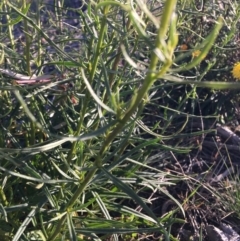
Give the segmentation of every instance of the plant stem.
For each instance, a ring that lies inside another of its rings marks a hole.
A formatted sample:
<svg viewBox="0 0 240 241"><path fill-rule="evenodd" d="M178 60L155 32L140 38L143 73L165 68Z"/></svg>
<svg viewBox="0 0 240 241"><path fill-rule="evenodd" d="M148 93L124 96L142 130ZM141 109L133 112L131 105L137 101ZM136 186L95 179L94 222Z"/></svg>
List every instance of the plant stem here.
<svg viewBox="0 0 240 241"><path fill-rule="evenodd" d="M92 84L95 76L96 70L98 63L100 55L100 54L102 50L103 41L107 27L107 23L105 18L104 17L101 23L100 33L99 36L96 51L94 57L92 66L90 70L90 84ZM81 132L84 118L88 105L90 97L90 93L88 91L87 93L84 102L83 106L83 110L82 110L80 115L80 119L78 123L76 133L75 131L75 136L79 136ZM72 159L74 154L75 154L76 148L78 142L74 142L72 145L71 150L69 151L67 159L68 163L70 163ZM108 6L104 8L104 14L107 14L109 10L109 6Z"/></svg>

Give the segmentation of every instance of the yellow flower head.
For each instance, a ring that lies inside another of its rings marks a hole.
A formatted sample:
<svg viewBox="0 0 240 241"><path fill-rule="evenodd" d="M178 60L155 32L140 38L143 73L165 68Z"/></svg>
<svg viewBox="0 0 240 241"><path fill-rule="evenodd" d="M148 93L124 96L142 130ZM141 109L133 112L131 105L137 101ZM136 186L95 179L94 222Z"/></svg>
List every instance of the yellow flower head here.
<svg viewBox="0 0 240 241"><path fill-rule="evenodd" d="M240 80L240 62L237 62L234 66L232 72L233 77Z"/></svg>
<svg viewBox="0 0 240 241"><path fill-rule="evenodd" d="M196 50L192 52L192 57L198 57L200 55L201 51L200 50Z"/></svg>

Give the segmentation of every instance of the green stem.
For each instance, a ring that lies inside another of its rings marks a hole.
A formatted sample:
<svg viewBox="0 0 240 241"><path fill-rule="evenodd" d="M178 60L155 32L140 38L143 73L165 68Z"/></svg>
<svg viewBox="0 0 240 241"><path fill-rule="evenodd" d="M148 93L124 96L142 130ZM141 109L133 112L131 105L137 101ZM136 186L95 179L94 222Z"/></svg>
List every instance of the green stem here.
<svg viewBox="0 0 240 241"><path fill-rule="evenodd" d="M37 43L38 49L37 62L37 66L40 66L41 64L41 55L42 51L41 36L39 32L37 34L37 39L38 45ZM37 8L36 19L37 25L40 29L41 28L40 13L40 2L38 1L36 1Z"/></svg>
<svg viewBox="0 0 240 241"><path fill-rule="evenodd" d="M48 238L47 240L50 241L56 240L54 239L60 234L62 230L62 226L63 224L66 219L66 215L64 215L58 222L58 223L52 235L49 237Z"/></svg>
<svg viewBox="0 0 240 241"><path fill-rule="evenodd" d="M137 109L143 98L153 83L156 79L156 75L155 72L158 61L159 60L156 54L153 52L151 59L150 66L148 73L144 81L143 85L139 91L137 96L134 102L127 111L125 115L119 122L115 128L108 136L102 146L102 148L100 151L100 155L97 156L95 161L94 166L97 167L101 166L101 158L105 151L116 136L122 129ZM79 198L77 197L81 194L85 187L83 186L85 185L89 182L95 173L97 169L98 168L94 168L94 169L87 173L86 178L80 187L76 192L73 199L72 199L70 203L71 205L74 203L74 199ZM162 67L162 68L159 74L164 75L168 69L171 64L171 61L167 61ZM160 29L158 32L158 38L156 38L156 42L155 46L158 48L161 46L159 34L160 34Z"/></svg>
<svg viewBox="0 0 240 241"><path fill-rule="evenodd" d="M114 130L108 135L104 142L100 151L100 156L102 156L107 149L110 144L117 135L123 128L127 122L131 117L137 109L139 105L142 101L145 95L148 91L156 79L159 78L165 74L171 65L172 64L172 60L170 58L166 60L158 74L157 75L156 70L159 59L155 52L153 52L151 58L148 72L145 78L142 86L138 92L137 96L132 98L131 104L129 108L126 112L124 116L119 122L116 126ZM162 43L161 34L162 32L160 27L159 29L155 43L156 48L154 49L161 49L162 47Z"/></svg>
<svg viewBox="0 0 240 241"><path fill-rule="evenodd" d="M101 51L102 51L102 48L104 36L107 28L107 22L105 17L103 17L103 19L101 23L101 26L100 33L97 45L96 52L94 58L90 75L90 84L92 84L96 71L96 70L98 63ZM107 14L109 10L109 6L106 6L104 10L104 15L106 15Z"/></svg>
<svg viewBox="0 0 240 241"><path fill-rule="evenodd" d="M34 135L36 134L35 131L36 133L35 127L35 123L32 121L30 122L31 130L30 145L34 145L35 143L36 136Z"/></svg>
<svg viewBox="0 0 240 241"><path fill-rule="evenodd" d="M90 171L88 172L83 182L84 183L81 183L79 187L72 197L69 201L65 208L65 210L70 210L74 204L75 202L79 197L86 187L89 182L90 182L92 178L95 174L98 168L96 167L95 167ZM62 229L62 226L66 218L66 215L64 215L59 221L57 226L54 231L54 233L47 239L50 241L52 241L58 236Z"/></svg>
<svg viewBox="0 0 240 241"><path fill-rule="evenodd" d="M114 129L107 137L103 144L99 154L96 158L93 167L93 169L87 173L83 183L82 183L69 202L67 206L72 208L72 206L76 200L81 194L86 187L89 182L96 172L99 166L100 168L101 166L101 162L102 156L110 144L117 135L123 128L127 122L131 117L137 109L143 98L153 83L159 75L163 76L166 72L170 66L172 62L171 59L167 60L161 68L160 72L157 75L156 72L157 64L159 60L157 55L153 51L150 62L150 67L147 75L141 88L138 93L136 99L135 97L131 98L133 99L133 104L130 106L125 115L119 122ZM155 43L156 48L160 49L162 45L162 40L160 35L161 33L161 28L159 28L157 36ZM167 9L169 11L173 12L173 6L171 10ZM165 22L164 24L170 24Z"/></svg>
<svg viewBox="0 0 240 241"><path fill-rule="evenodd" d="M28 75L31 76L31 72L30 57L30 43L31 43L29 35L28 27L28 23L26 19L23 19L24 26L25 40L26 41L24 51L26 60L27 70ZM23 7L26 8L26 1L23 1Z"/></svg>
<svg viewBox="0 0 240 241"><path fill-rule="evenodd" d="M156 70L159 59L154 50L153 51L150 62L149 70L146 76L142 86L138 92L137 96L133 95L130 106L122 119L121 117L118 123L110 134L106 138L98 155L97 155L92 168L86 175L83 182L78 184L80 185L69 201L65 207L65 211L71 210L76 201L83 192L95 174L97 170L101 167L102 163L102 157L105 152L113 140L123 128L125 125L131 118L138 108L140 106L142 106L142 100L158 76L163 76L166 72L172 63L171 56L166 56L166 60L158 73ZM101 51L104 34L106 29L106 21L105 18L102 22L99 39L99 41L97 45L97 49L92 67L90 74L90 78L91 84L93 80ZM168 28L165 26L159 28L156 39L155 44L155 49L162 50L160 49L165 48L164 41L164 36L160 35ZM54 240L58 235L66 218L65 214L60 220L53 234L48 240ZM79 122L77 131L75 135L79 135L81 130L84 114L86 111L86 105L85 107L83 113ZM166 5L171 5L171 8L167 7L166 10L172 12L173 14L174 6L172 2L176 3L176 0L171 1L167 1ZM164 21L161 24L169 25L170 19L171 14L166 15L168 20L169 21ZM76 145L76 141L71 150L72 153L67 157L69 158L75 149ZM109 7L107 6L104 10L104 15L108 11ZM84 104L88 104L89 93L87 100Z"/></svg>
<svg viewBox="0 0 240 241"><path fill-rule="evenodd" d="M93 63L90 70L90 83L92 83L94 79L99 59L102 49L103 42L105 34L107 27L107 23L105 18L102 19L101 25L100 32L97 45L96 51L94 56ZM86 112L90 97L90 93L88 91L87 93L84 102L83 109L81 112L81 114L80 119L78 123L76 133L75 131L75 136L79 136L82 129L83 122L84 118ZM73 158L76 148L78 142L74 142L72 145L71 150L69 151L67 159L68 163L70 163L72 158ZM109 10L109 6L106 6L104 10L104 14L107 14Z"/></svg>
<svg viewBox="0 0 240 241"><path fill-rule="evenodd" d="M81 133L84 118L87 108L89 100L89 96L87 95L84 101L83 108L81 111L80 118L79 123L78 121L77 129L75 133L75 137L76 136L80 135L80 131ZM71 161L75 153L76 147L78 142L74 142L72 145L67 157L67 162L70 163L71 163Z"/></svg>
<svg viewBox="0 0 240 241"><path fill-rule="evenodd" d="M11 19L9 15L7 13L6 16L6 17L8 25L7 24L9 37L11 43L11 47L13 50L14 52L15 48L14 37L12 31L12 25L10 23ZM7 1L4 1L4 8L3 8L6 13L8 12L9 11L7 5Z"/></svg>

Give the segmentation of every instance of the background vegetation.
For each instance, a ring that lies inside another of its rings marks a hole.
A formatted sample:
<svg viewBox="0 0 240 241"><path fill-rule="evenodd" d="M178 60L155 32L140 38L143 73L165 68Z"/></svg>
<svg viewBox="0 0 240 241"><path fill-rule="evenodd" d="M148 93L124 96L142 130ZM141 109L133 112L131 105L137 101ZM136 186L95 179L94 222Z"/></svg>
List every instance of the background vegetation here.
<svg viewBox="0 0 240 241"><path fill-rule="evenodd" d="M210 227L220 227L222 223L229 224L236 232L239 221L239 181L237 164L239 160L238 122L239 114L239 84L237 80L240 71L239 30L240 7L237 1L196 1L192 0L168 1L92 1L88 2L72 1L4 1L0 3L1 24L0 29L1 76L0 93L0 155L0 240L209 240ZM231 74L235 63L235 73Z"/></svg>

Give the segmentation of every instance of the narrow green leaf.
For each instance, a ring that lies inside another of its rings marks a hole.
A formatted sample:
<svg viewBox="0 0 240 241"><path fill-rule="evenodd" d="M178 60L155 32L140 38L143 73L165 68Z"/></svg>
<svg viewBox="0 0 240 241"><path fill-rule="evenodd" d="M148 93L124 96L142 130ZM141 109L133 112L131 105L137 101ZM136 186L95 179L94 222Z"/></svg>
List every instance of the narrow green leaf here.
<svg viewBox="0 0 240 241"><path fill-rule="evenodd" d="M83 79L91 95L97 103L98 104L104 109L111 113L115 114L115 111L111 109L111 108L104 104L95 93L91 86L86 77L83 69L81 67L81 71Z"/></svg>
<svg viewBox="0 0 240 241"><path fill-rule="evenodd" d="M22 16L18 16L17 18L13 19L14 18L9 19L10 21L9 20L7 24L0 24L1 28L3 26L13 26L19 23L23 18ZM31 5L30 3L26 5L26 7L21 10L22 14L26 15Z"/></svg>
<svg viewBox="0 0 240 241"><path fill-rule="evenodd" d="M129 186L122 182L122 181L111 174L103 167L101 169L104 173L113 183L115 185L121 190L122 190L126 193L142 207L145 211L151 218L153 223L159 224L161 226L159 223L157 218L152 211L142 200Z"/></svg>
<svg viewBox="0 0 240 241"><path fill-rule="evenodd" d="M76 241L78 240L76 234L74 224L72 219L72 215L69 213L67 213L67 220L69 235L69 239L72 241Z"/></svg>
<svg viewBox="0 0 240 241"><path fill-rule="evenodd" d="M35 216L39 209L40 208L47 202L46 198L45 200L41 200L41 201L36 207L32 207L32 209L26 217L18 229L12 240L13 241L19 241L24 231L25 231L28 226L28 225L32 220Z"/></svg>

